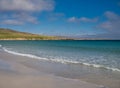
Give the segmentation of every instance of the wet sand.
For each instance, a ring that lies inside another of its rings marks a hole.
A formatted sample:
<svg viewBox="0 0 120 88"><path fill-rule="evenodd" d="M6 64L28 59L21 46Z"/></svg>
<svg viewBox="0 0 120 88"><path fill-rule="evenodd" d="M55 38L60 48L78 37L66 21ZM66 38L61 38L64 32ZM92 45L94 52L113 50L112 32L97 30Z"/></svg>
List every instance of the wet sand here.
<svg viewBox="0 0 120 88"><path fill-rule="evenodd" d="M0 88L104 88L103 86L99 86L95 84L90 83L79 80L74 79L70 79L61 77L55 76L51 74L47 74L41 71L45 69L38 69L40 70L34 68L33 66L32 68L32 64L23 64L24 62L35 61L34 59L25 57L18 56L6 53L2 51L0 51Z"/></svg>

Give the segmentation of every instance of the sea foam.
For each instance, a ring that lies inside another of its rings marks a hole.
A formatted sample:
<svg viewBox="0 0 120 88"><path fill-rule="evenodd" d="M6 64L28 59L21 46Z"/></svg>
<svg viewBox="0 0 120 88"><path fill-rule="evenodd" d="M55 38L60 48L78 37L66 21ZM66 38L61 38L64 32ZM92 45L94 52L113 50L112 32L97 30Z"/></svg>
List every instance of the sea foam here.
<svg viewBox="0 0 120 88"><path fill-rule="evenodd" d="M106 66L94 64L84 63L77 61L70 60L64 59L52 59L51 57L51 59L39 57L35 55L29 54L17 53L19 52L11 51L9 50L4 47L3 48L3 50L8 53L21 56L32 58L42 60L48 61L57 62L65 64L81 64L87 66L89 66L97 68L102 68L113 71L117 71L120 72L120 69L116 68L106 67ZM0 45L1 48L2 46L3 45Z"/></svg>

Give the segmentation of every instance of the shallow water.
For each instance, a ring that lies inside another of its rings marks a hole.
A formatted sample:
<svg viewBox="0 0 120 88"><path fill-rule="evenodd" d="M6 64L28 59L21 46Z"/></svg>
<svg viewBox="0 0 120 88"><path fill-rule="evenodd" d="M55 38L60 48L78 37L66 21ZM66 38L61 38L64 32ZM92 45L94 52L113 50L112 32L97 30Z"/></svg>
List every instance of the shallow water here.
<svg viewBox="0 0 120 88"><path fill-rule="evenodd" d="M120 41L0 41L0 45L2 46L4 50L10 53L17 54L25 56L33 57L39 59L49 60L64 63L68 63L81 64L89 66L91 66L99 68L105 68L110 70L119 71L120 71Z"/></svg>
<svg viewBox="0 0 120 88"><path fill-rule="evenodd" d="M45 72L51 74L68 78L78 79L82 79L82 80L98 84L102 84L107 86L111 88L119 88L120 86L120 41L0 41L0 50L6 51L6 52L17 55L22 56L31 57L29 58L37 59L36 62L26 62L22 64L33 64L35 68L36 69L41 70L42 67L44 73ZM45 60L45 64L44 62Z"/></svg>

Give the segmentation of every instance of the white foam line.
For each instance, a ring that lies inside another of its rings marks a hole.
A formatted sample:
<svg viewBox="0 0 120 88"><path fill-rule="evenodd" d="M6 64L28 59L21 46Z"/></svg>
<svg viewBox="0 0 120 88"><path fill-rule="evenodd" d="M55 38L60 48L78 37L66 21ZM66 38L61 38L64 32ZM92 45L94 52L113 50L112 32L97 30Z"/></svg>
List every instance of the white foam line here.
<svg viewBox="0 0 120 88"><path fill-rule="evenodd" d="M41 58L34 55L28 54L24 54L12 51L10 51L5 48L3 48L4 51L8 53L16 55L29 57L32 58L44 60L49 60L46 58Z"/></svg>
<svg viewBox="0 0 120 88"><path fill-rule="evenodd" d="M116 71L120 72L120 69L107 67L102 65L93 64L85 63L80 63L87 66L91 66L97 68L103 68L109 70Z"/></svg>
<svg viewBox="0 0 120 88"><path fill-rule="evenodd" d="M76 64L82 64L87 66L91 66L97 68L104 68L109 70L116 71L120 72L120 69L107 67L101 65L91 64L87 63L83 63L76 61L69 60L61 59L52 59L42 58L34 55L28 54L24 54L12 51L10 51L5 48L3 48L4 51L11 54L22 56L28 57L36 59L44 60L48 61L59 62L65 64L69 63Z"/></svg>

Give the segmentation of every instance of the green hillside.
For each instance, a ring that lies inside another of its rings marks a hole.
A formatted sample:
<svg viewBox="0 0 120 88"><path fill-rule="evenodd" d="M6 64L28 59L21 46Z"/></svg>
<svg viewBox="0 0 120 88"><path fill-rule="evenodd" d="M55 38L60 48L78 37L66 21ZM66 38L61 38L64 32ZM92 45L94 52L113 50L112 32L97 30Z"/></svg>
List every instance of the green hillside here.
<svg viewBox="0 0 120 88"><path fill-rule="evenodd" d="M34 34L22 32L20 32L9 29L0 28L0 40L53 40L62 39L64 38L55 37L51 36L47 36Z"/></svg>

